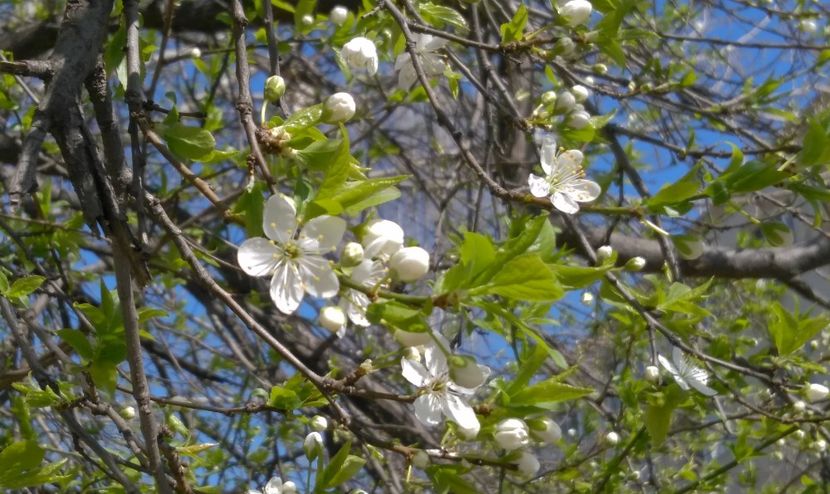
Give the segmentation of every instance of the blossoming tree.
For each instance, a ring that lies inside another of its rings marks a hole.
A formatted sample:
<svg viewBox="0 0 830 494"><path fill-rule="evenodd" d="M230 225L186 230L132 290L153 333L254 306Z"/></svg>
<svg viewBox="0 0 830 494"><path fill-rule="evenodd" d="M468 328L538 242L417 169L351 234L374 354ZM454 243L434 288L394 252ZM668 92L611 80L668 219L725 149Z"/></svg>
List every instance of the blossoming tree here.
<svg viewBox="0 0 830 494"><path fill-rule="evenodd" d="M15 1L0 2L0 157L3 173L0 224L0 490L16 492L247 493L776 492L827 490L828 317L830 110L827 103L830 13L820 0L725 0L685 5L627 0L496 0L252 1Z"/></svg>

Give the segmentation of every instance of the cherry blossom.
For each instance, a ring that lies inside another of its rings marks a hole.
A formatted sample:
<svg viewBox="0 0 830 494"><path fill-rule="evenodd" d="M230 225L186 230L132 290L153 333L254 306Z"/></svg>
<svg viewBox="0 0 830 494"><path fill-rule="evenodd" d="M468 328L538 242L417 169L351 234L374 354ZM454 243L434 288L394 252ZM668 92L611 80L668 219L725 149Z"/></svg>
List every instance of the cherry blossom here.
<svg viewBox="0 0 830 494"><path fill-rule="evenodd" d="M340 218L324 215L308 221L299 233L294 200L277 193L268 199L263 216L263 229L267 238L257 237L246 240L239 248L237 254L238 263L246 274L258 277L272 276L270 287L271 299L282 313L291 314L298 308L306 292L317 298L330 298L338 293L339 282L327 259L322 256L336 248L345 231L346 222Z"/></svg>
<svg viewBox="0 0 830 494"><path fill-rule="evenodd" d="M537 197L550 197L551 203L559 210L568 214L574 214L579 211L579 203L593 201L600 195L601 189L599 185L591 180L583 179L584 172L581 166L584 156L579 150L570 150L557 155L555 142L548 141L543 144L540 151L541 159L541 165L546 175L544 178L531 173L528 179L531 194Z"/></svg>

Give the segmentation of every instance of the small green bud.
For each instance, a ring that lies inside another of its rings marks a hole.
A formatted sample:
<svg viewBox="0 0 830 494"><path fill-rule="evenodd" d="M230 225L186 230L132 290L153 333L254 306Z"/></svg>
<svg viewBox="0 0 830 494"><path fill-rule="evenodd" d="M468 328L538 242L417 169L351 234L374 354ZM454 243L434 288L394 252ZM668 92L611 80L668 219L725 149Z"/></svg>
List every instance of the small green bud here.
<svg viewBox="0 0 830 494"><path fill-rule="evenodd" d="M281 76L273 75L266 80L264 94L266 100L270 103L277 103L286 92L286 85L285 81Z"/></svg>

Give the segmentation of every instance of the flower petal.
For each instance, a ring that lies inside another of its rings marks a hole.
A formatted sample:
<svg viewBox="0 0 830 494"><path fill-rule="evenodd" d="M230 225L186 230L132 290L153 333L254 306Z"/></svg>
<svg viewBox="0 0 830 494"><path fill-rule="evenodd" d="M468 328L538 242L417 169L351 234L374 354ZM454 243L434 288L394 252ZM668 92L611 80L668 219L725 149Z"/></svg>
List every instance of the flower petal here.
<svg viewBox="0 0 830 494"><path fill-rule="evenodd" d="M419 38L416 43L416 49L419 51L428 52L432 52L442 48L447 44L449 40L439 37L426 34L422 34Z"/></svg>
<svg viewBox="0 0 830 494"><path fill-rule="evenodd" d="M411 383L419 388L425 386L429 380L430 376L426 368L419 362L409 359L403 358L401 359L402 373L403 377Z"/></svg>
<svg viewBox="0 0 830 494"><path fill-rule="evenodd" d="M425 54L420 57L422 67L425 74L429 77L435 77L443 74L445 70L446 66L443 59L440 56L431 54Z"/></svg>
<svg viewBox="0 0 830 494"><path fill-rule="evenodd" d="M301 235L317 241L320 251L325 252L334 250L341 241L346 228L346 222L342 218L326 215L322 215L311 220L306 224L302 231Z"/></svg>
<svg viewBox="0 0 830 494"><path fill-rule="evenodd" d="M268 482L264 488L264 494L281 494L283 483L280 477L272 477Z"/></svg>
<svg viewBox="0 0 830 494"><path fill-rule="evenodd" d="M411 65L410 61L411 57L408 52L404 52L397 57L395 62L394 69L397 71L408 65Z"/></svg>
<svg viewBox="0 0 830 494"><path fill-rule="evenodd" d="M542 168L547 176L552 173L553 166L556 161L556 143L553 138L543 137L545 140L540 149L540 159Z"/></svg>
<svg viewBox="0 0 830 494"><path fill-rule="evenodd" d="M442 405L444 413L461 427L465 429L473 429L480 425L472 407L461 398L450 393L445 393Z"/></svg>
<svg viewBox="0 0 830 494"><path fill-rule="evenodd" d="M426 345L425 351L424 353L426 366L432 376L437 377L448 375L449 369L446 357L443 351L449 351L449 346L447 345L442 349L436 343Z"/></svg>
<svg viewBox="0 0 830 494"><path fill-rule="evenodd" d="M536 197L547 197L550 193L550 183L544 178L531 173L528 178L528 182L531 194Z"/></svg>
<svg viewBox="0 0 830 494"><path fill-rule="evenodd" d="M402 66L399 71L398 77L398 81L397 88L407 90L418 80L413 64L412 66L410 59L410 63Z"/></svg>
<svg viewBox="0 0 830 494"><path fill-rule="evenodd" d="M319 256L307 255L298 259L300 273L305 291L314 297L321 298L330 298L336 295L339 290L339 282L337 277L330 265L328 260Z"/></svg>
<svg viewBox="0 0 830 494"><path fill-rule="evenodd" d="M435 394L430 393L421 396L416 399L414 403L415 413L416 417L422 422L428 425L437 425L441 423L441 419L443 407L441 402Z"/></svg>
<svg viewBox="0 0 830 494"><path fill-rule="evenodd" d="M276 268L270 286L270 293L271 297L278 309L285 314L291 314L298 308L302 300L304 293L303 283L299 271L294 263L283 260Z"/></svg>
<svg viewBox="0 0 830 494"><path fill-rule="evenodd" d="M563 188L562 192L567 195L572 199L578 202L590 202L596 199L601 193L601 187L596 183L590 180L584 179L574 179L566 184Z"/></svg>
<svg viewBox="0 0 830 494"><path fill-rule="evenodd" d="M579 205L572 198L565 194L557 191L551 197L551 201L554 206L559 210L567 214L576 214L579 210Z"/></svg>
<svg viewBox="0 0 830 494"><path fill-rule="evenodd" d="M574 149L575 150L569 150L562 153L556 158L556 168L560 173L565 171L572 172L579 169L584 159L584 156L582 152Z"/></svg>
<svg viewBox="0 0 830 494"><path fill-rule="evenodd" d="M366 310L370 304L370 300L367 295L356 290L349 289L341 300L341 305L344 306L345 311L350 321L354 324L362 327L366 327L370 326L370 323L366 317Z"/></svg>
<svg viewBox="0 0 830 494"><path fill-rule="evenodd" d="M249 238L239 246L237 253L237 259L238 263L244 272L249 275L258 277L267 276L273 273L275 268L279 261L279 257L280 250L270 241L261 237Z"/></svg>
<svg viewBox="0 0 830 494"><path fill-rule="evenodd" d="M280 243L284 243L292 238L297 227L296 208L293 200L281 194L274 194L268 200L265 206L263 214L263 231L267 237Z"/></svg>

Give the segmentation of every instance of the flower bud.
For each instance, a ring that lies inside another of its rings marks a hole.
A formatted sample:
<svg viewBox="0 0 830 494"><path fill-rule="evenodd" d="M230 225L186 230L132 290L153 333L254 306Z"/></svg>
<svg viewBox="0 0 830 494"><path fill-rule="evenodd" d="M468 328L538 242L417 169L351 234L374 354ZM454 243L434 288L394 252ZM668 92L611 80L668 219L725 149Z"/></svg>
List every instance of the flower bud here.
<svg viewBox="0 0 830 494"><path fill-rule="evenodd" d="M608 70L608 69L607 65L601 63L597 63L592 66L592 69L594 73L601 75L607 74Z"/></svg>
<svg viewBox="0 0 830 494"><path fill-rule="evenodd" d="M430 461L429 456L426 452L422 450L418 450L412 457L411 462L414 466L421 469L425 469L429 465Z"/></svg>
<svg viewBox="0 0 830 494"><path fill-rule="evenodd" d="M421 354L416 346L408 346L403 351L403 358L406 358L408 360L420 362L421 360Z"/></svg>
<svg viewBox="0 0 830 494"><path fill-rule="evenodd" d="M190 53L190 57L196 59L201 58L202 54L202 52L199 47L195 47L191 49Z"/></svg>
<svg viewBox="0 0 830 494"><path fill-rule="evenodd" d="M323 445L323 441L322 437L320 433L315 431L308 434L305 439L303 445L304 450L308 459L311 460L315 459L321 453Z"/></svg>
<svg viewBox="0 0 830 494"><path fill-rule="evenodd" d="M554 43L553 52L557 55L567 57L575 51L576 47L575 42L569 37L562 37Z"/></svg>
<svg viewBox="0 0 830 494"><path fill-rule="evenodd" d="M537 473L540 468L540 463L534 454L524 450L516 462L518 472L524 477L531 477Z"/></svg>
<svg viewBox="0 0 830 494"><path fill-rule="evenodd" d="M416 281L426 275L429 270L429 265L430 257L428 252L422 248L416 246L410 247L402 248L390 258L389 265L390 269L394 272L401 281L408 282Z"/></svg>
<svg viewBox="0 0 830 494"><path fill-rule="evenodd" d="M577 430L574 428L569 428L567 431L568 436L571 437L575 437L577 434Z"/></svg>
<svg viewBox="0 0 830 494"><path fill-rule="evenodd" d="M369 75L374 75L378 69L378 56L375 44L370 39L363 37L355 37L344 45L340 53L347 65L354 69L366 70Z"/></svg>
<svg viewBox="0 0 830 494"><path fill-rule="evenodd" d="M819 452L823 452L827 449L827 444L825 440L823 439L818 439L812 443L811 447L815 450Z"/></svg>
<svg viewBox="0 0 830 494"><path fill-rule="evenodd" d="M329 20L335 25L340 26L344 24L348 18L348 14L349 12L347 8L340 5L336 5L330 12L329 16Z"/></svg>
<svg viewBox="0 0 830 494"><path fill-rule="evenodd" d="M562 436L561 428L559 426L555 421L548 417L542 417L544 418L533 419L526 421L530 430L530 434L537 440L548 444L552 444L560 440Z"/></svg>
<svg viewBox="0 0 830 494"><path fill-rule="evenodd" d="M574 96L577 103L581 103L588 99L590 95L590 90L584 86L580 85L575 85L569 90Z"/></svg>
<svg viewBox="0 0 830 494"><path fill-rule="evenodd" d="M311 26L314 22L314 18L312 15L308 14L303 16L302 15L301 22L303 26Z"/></svg>
<svg viewBox="0 0 830 494"><path fill-rule="evenodd" d="M798 430L794 432L796 439L803 439L805 436L805 432L802 430Z"/></svg>
<svg viewBox="0 0 830 494"><path fill-rule="evenodd" d="M474 440L478 435L480 431L480 424L477 420L474 426L469 428L458 425L457 428L458 435L463 439L468 440Z"/></svg>
<svg viewBox="0 0 830 494"><path fill-rule="evenodd" d="M387 220L374 220L366 225L362 239L362 243L365 249L365 256L368 258L374 258L378 256L391 256L401 249L404 239L404 234L403 230L397 223Z"/></svg>
<svg viewBox="0 0 830 494"><path fill-rule="evenodd" d="M588 85L593 86L595 85L595 79L591 76L586 76L585 79L585 81Z"/></svg>
<svg viewBox="0 0 830 494"><path fill-rule="evenodd" d="M587 291L582 294L581 301L581 303L586 306L591 306L594 302L594 297L592 293Z"/></svg>
<svg viewBox="0 0 830 494"><path fill-rule="evenodd" d="M588 19L592 11L592 4L586 0L568 0L559 10L560 16L564 17L570 26L576 26L585 23Z"/></svg>
<svg viewBox="0 0 830 494"><path fill-rule="evenodd" d="M272 75L265 81L264 98L270 103L277 103L286 92L286 84L284 79L278 75Z"/></svg>
<svg viewBox="0 0 830 494"><path fill-rule="evenodd" d="M625 265L625 269L629 271L641 271L646 265L646 260L642 257L636 256L632 258L627 261Z"/></svg>
<svg viewBox="0 0 830 494"><path fill-rule="evenodd" d="M541 95L540 99L543 105L552 105L556 102L557 96L555 91L546 91Z"/></svg>
<svg viewBox="0 0 830 494"><path fill-rule="evenodd" d="M291 481L286 481L283 485L280 494L297 494L298 490L296 485L295 482Z"/></svg>
<svg viewBox="0 0 830 494"><path fill-rule="evenodd" d="M514 418L510 418L502 421L497 424L494 436L496 443L503 449L510 451L523 447L529 444L529 437L528 428L524 421Z"/></svg>
<svg viewBox="0 0 830 494"><path fill-rule="evenodd" d="M803 400L798 400L793 403L793 408L798 412L802 412L806 410L806 404Z"/></svg>
<svg viewBox="0 0 830 494"><path fill-rule="evenodd" d="M620 438L617 432L612 431L608 433L607 434L605 438L608 443L612 445L615 445L619 443L620 439Z"/></svg>
<svg viewBox="0 0 830 494"><path fill-rule="evenodd" d="M127 420L129 420L133 419L136 415L136 411L134 407L132 406L128 406L124 407L119 411L119 415L123 418Z"/></svg>
<svg viewBox="0 0 830 494"><path fill-rule="evenodd" d="M468 356L454 356L449 359L449 369L450 378L458 385L465 388L472 389L477 388L483 384L489 376L491 371L489 367L477 364L475 358Z"/></svg>
<svg viewBox="0 0 830 494"><path fill-rule="evenodd" d="M432 342L432 338L428 332L412 332L401 330L396 330L392 336L402 345L406 347L420 346Z"/></svg>
<svg viewBox="0 0 830 494"><path fill-rule="evenodd" d="M557 99L554 108L555 114L564 114L568 113L572 111L576 103L576 101L573 94L568 91L562 91L557 95Z"/></svg>
<svg viewBox="0 0 830 494"><path fill-rule="evenodd" d="M650 365L645 368L644 376L646 380L653 383L659 381L659 370L657 366Z"/></svg>
<svg viewBox="0 0 830 494"><path fill-rule="evenodd" d="M826 398L830 393L830 389L823 385L814 383L810 383L805 389L805 394L809 402L814 402L822 400Z"/></svg>
<svg viewBox="0 0 830 494"><path fill-rule="evenodd" d="M602 262L610 258L613 254L613 250L611 246L607 245L604 245L597 249L596 254L598 261Z"/></svg>
<svg viewBox="0 0 830 494"><path fill-rule="evenodd" d="M319 432L324 431L328 428L328 422L326 418L320 415L315 415L311 420L309 424L312 430Z"/></svg>
<svg viewBox="0 0 830 494"><path fill-rule="evenodd" d="M338 92L328 97L324 104L322 120L327 123L338 123L346 121L353 117L356 111L356 105L354 99L349 93L343 92Z"/></svg>
<svg viewBox="0 0 830 494"><path fill-rule="evenodd" d="M337 306L327 306L320 309L319 316L319 322L322 327L334 333L338 332L343 328L346 323L346 316L343 310Z"/></svg>
<svg viewBox="0 0 830 494"><path fill-rule="evenodd" d="M342 266L347 267L353 267L358 265L364 260L364 249L358 242L349 242L344 246L340 260Z"/></svg>
<svg viewBox="0 0 830 494"><path fill-rule="evenodd" d="M575 111L568 116L567 120L567 124L572 128L576 129L580 129L584 128L589 125L590 121L590 114L585 111Z"/></svg>
<svg viewBox="0 0 830 494"><path fill-rule="evenodd" d="M811 34L815 33L817 30L817 23L812 19L805 19L800 22L799 26L800 30L806 33Z"/></svg>

